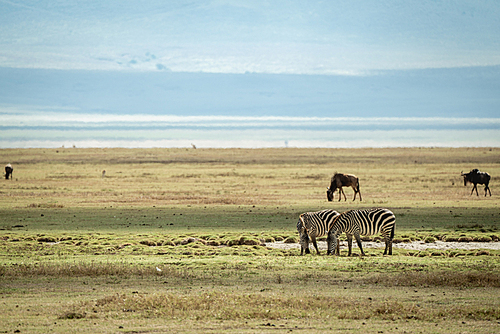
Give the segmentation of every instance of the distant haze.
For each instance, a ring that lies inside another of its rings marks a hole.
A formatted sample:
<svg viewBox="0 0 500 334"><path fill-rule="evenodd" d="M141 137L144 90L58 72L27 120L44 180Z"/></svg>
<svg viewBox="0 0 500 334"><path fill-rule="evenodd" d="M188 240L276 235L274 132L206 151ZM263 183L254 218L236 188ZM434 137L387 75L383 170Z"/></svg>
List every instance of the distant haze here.
<svg viewBox="0 0 500 334"><path fill-rule="evenodd" d="M257 1L75 1L0 0L0 118L0 147L55 147L63 145L144 147L157 146L189 146L193 140L201 147L243 147L308 146L331 147L390 146L500 146L500 2L496 1Z"/></svg>

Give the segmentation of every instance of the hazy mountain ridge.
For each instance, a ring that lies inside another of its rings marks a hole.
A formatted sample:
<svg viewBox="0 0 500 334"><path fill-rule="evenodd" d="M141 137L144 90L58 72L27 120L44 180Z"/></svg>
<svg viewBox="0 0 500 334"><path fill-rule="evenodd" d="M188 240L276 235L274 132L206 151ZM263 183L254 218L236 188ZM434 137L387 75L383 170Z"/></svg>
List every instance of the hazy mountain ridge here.
<svg viewBox="0 0 500 334"><path fill-rule="evenodd" d="M464 117L497 118L500 105L500 66L466 68L394 71L379 71L377 75L361 76L287 75L277 74L231 74L155 72L133 72L23 69L0 68L0 106L5 113L6 107L59 112L127 114L215 115L260 116L264 115L285 116L348 117Z"/></svg>

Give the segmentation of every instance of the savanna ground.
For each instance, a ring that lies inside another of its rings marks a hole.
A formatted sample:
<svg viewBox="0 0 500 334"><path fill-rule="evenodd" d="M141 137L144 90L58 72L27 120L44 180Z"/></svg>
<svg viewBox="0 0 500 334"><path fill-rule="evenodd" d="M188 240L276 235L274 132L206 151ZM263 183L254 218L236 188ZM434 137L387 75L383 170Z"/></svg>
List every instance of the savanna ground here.
<svg viewBox="0 0 500 334"><path fill-rule="evenodd" d="M382 256L383 249L368 248L366 257L347 257L344 248L340 257L310 255L301 257L297 250L267 248L263 243L279 240L297 242L296 221L301 212L332 208L340 212L351 209L382 207L391 209L396 215L396 241L496 241L500 235L500 212L498 204L500 165L500 148L307 149L87 149L62 148L58 149L0 149L0 161L14 165L14 179L0 181L0 332L5 333L150 333L173 332L216 333L336 332L387 333L497 333L500 328L500 250L433 250L417 251L394 249L394 256ZM348 202L326 202L326 188L334 171L356 174L360 179L363 201L352 202L353 189L345 189ZM480 196L470 196L471 185L465 187L459 173L473 168L491 173L492 197L484 197L484 191L479 187Z"/></svg>

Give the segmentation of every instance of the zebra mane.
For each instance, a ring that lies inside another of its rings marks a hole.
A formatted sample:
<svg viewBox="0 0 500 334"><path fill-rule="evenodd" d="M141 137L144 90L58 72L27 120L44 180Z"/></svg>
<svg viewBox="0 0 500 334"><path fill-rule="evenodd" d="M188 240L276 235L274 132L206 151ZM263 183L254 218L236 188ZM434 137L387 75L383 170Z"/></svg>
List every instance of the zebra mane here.
<svg viewBox="0 0 500 334"><path fill-rule="evenodd" d="M355 210L353 210L352 209L341 213L335 217L332 223L332 228L333 226L342 216L346 215L351 212Z"/></svg>
<svg viewBox="0 0 500 334"><path fill-rule="evenodd" d="M335 217L334 218L333 223L332 221L332 226L337 222L340 217L349 212L353 210L348 210L350 211L343 212L338 215Z"/></svg>

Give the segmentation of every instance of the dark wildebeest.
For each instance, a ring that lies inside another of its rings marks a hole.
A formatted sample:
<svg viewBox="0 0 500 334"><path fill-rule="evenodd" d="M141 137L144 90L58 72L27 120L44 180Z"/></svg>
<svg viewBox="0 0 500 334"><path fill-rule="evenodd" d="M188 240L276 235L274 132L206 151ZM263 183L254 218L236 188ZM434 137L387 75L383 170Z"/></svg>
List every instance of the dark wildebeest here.
<svg viewBox="0 0 500 334"><path fill-rule="evenodd" d="M334 197L334 193L337 188L339 189L339 202L341 199L341 194L343 194L346 201L346 196L344 191L343 191L342 187L351 187L354 191L354 195L353 202L355 199L357 194L359 193L360 201L362 201L362 199L359 187L359 178L354 175L349 174L335 173L331 179L331 185L327 189L327 197L328 201L332 201Z"/></svg>
<svg viewBox="0 0 500 334"><path fill-rule="evenodd" d="M10 163L5 166L5 178L8 179L9 179L9 175L12 180L13 168Z"/></svg>
<svg viewBox="0 0 500 334"><path fill-rule="evenodd" d="M485 186L484 191L485 189L485 196L487 196L488 191L491 197L491 191L489 187L490 176L489 174L485 172L481 172L477 169L473 169L468 173L464 174L462 171L460 175L464 177L464 186L466 186L468 182L473 184L474 185L472 189L471 194L472 195L475 188L476 192L476 193L478 197L477 184L484 184Z"/></svg>

